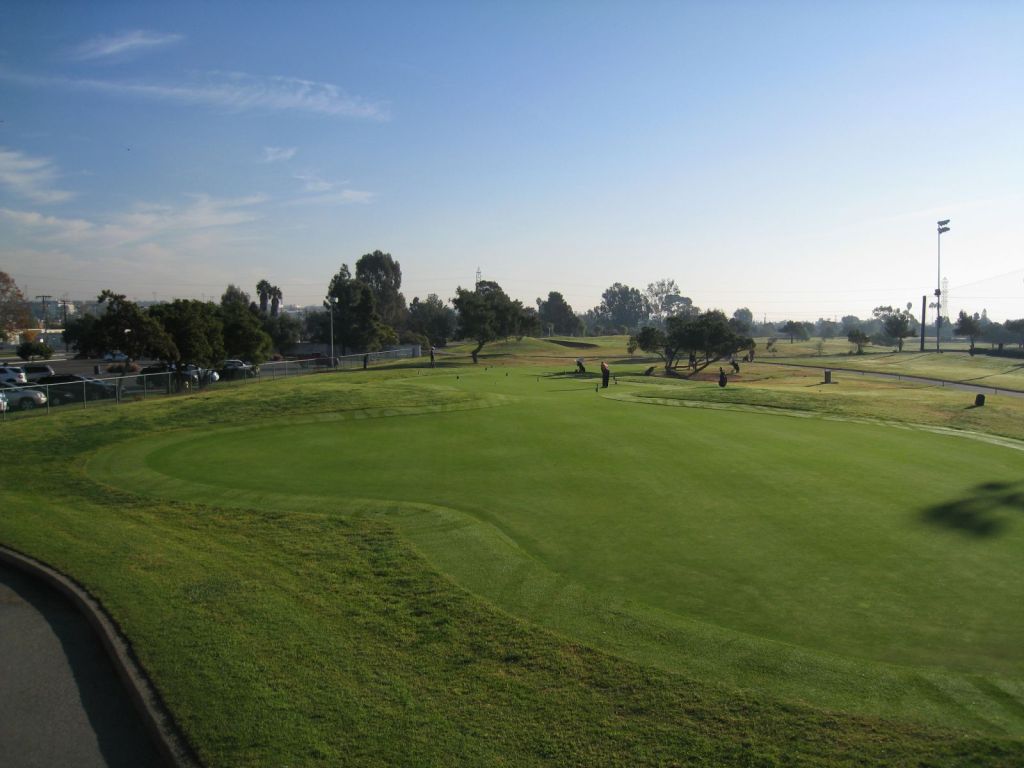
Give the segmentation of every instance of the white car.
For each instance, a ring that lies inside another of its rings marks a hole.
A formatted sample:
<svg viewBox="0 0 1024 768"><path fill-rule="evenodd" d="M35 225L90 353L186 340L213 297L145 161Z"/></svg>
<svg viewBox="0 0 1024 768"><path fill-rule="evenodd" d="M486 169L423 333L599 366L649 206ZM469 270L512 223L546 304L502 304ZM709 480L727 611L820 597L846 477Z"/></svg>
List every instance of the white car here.
<svg viewBox="0 0 1024 768"><path fill-rule="evenodd" d="M27 379L23 369L16 366L0 366L0 382L10 383L16 385L22 385L27 384Z"/></svg>

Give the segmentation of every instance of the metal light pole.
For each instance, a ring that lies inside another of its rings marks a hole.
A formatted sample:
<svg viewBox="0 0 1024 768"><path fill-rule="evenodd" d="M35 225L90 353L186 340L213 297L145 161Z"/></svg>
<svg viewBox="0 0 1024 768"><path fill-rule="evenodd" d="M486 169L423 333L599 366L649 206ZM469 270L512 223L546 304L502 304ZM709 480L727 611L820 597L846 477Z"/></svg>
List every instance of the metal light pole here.
<svg viewBox="0 0 1024 768"><path fill-rule="evenodd" d="M331 359L331 366L332 368L336 367L335 351L334 346L334 315L335 297L327 297L330 305L330 337Z"/></svg>
<svg viewBox="0 0 1024 768"><path fill-rule="evenodd" d="M941 235L946 232L950 231L949 224L951 220L948 219L937 221L937 254L938 258L937 275L937 287L935 291L936 301L936 350L940 352L940 343L942 316L941 299Z"/></svg>

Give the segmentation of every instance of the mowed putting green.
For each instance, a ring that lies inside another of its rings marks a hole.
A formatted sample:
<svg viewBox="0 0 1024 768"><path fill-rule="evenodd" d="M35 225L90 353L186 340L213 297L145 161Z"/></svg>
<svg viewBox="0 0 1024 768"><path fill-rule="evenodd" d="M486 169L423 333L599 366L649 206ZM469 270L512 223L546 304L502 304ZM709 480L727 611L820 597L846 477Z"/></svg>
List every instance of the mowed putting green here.
<svg viewBox="0 0 1024 768"><path fill-rule="evenodd" d="M337 410L296 421L261 421L247 426L166 433L105 448L89 462L92 476L143 494L255 509L328 511L389 519L437 567L467 589L520 617L629 658L711 682L837 710L902 718L997 733L1024 735L1024 508L1024 453L1014 445L912 428L737 409L668 406L651 384L623 383L596 393L594 380L545 376L539 370L482 368L388 384L423 392L425 406L348 409L342 395Z"/></svg>

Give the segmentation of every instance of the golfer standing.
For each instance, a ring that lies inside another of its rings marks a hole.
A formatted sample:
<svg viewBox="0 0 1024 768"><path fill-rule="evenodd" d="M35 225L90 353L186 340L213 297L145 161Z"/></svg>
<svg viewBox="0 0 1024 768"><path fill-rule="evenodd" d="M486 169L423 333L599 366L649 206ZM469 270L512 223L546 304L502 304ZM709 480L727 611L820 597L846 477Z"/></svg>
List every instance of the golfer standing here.
<svg viewBox="0 0 1024 768"><path fill-rule="evenodd" d="M610 372L609 367L605 361L602 361L601 365L602 383L602 388L607 388L609 384Z"/></svg>

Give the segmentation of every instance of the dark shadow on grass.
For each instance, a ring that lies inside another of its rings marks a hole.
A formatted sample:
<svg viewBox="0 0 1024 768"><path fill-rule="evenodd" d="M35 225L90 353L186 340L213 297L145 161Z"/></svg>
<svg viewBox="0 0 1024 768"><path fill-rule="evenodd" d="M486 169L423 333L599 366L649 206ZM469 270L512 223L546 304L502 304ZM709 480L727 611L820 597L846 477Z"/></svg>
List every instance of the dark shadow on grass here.
<svg viewBox="0 0 1024 768"><path fill-rule="evenodd" d="M585 374L581 374L575 371L560 371L541 374L539 377L550 380L574 380L585 381L595 379L600 379L600 374L596 372L588 372Z"/></svg>
<svg viewBox="0 0 1024 768"><path fill-rule="evenodd" d="M1011 512L1024 513L1024 482L990 482L977 485L967 497L926 508L923 513L923 519L927 522L978 537L989 537L1003 534L1008 526Z"/></svg>

